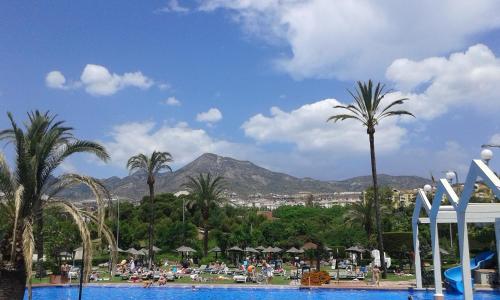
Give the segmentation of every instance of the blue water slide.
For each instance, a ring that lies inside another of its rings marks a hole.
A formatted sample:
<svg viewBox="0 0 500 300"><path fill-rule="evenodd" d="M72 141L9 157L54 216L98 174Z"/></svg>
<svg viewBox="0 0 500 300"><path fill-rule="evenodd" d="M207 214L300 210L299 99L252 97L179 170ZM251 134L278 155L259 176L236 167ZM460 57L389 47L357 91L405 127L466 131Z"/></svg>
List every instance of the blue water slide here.
<svg viewBox="0 0 500 300"><path fill-rule="evenodd" d="M444 273L445 280L451 288L463 294L464 288L462 274L462 270L461 265L454 267L447 270ZM486 251L488 252L483 252L479 254L475 257L470 260L470 265L471 271L481 268L485 265L490 262L494 260L495 253L490 251ZM472 278L472 285L474 283Z"/></svg>

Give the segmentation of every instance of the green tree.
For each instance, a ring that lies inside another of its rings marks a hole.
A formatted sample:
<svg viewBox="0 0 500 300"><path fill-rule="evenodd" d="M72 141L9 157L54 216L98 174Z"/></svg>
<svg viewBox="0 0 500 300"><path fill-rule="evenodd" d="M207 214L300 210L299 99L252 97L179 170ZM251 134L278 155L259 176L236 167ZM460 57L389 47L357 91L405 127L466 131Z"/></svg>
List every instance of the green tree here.
<svg viewBox="0 0 500 300"><path fill-rule="evenodd" d="M156 177L159 173L166 170L171 171L171 167L167 164L173 161L170 153L166 152L153 151L150 157L140 153L130 158L127 163L127 168L132 172L145 172L147 175L147 182L149 189L150 207L150 218L148 230L148 265L151 270L154 252L153 249L153 240L154 232L153 234L154 214L154 188Z"/></svg>
<svg viewBox="0 0 500 300"><path fill-rule="evenodd" d="M22 166L17 162L19 167L25 168L21 180L28 180L30 185L26 186L27 182L23 183L25 189L23 197L28 197L33 206L34 214L36 248L39 260L38 263L38 273L42 272L42 264L40 260L44 253L43 244L43 216L41 206L42 202L41 197L49 191L52 182L51 178L54 171L65 159L76 153L89 153L94 154L104 161L108 160L109 156L101 145L90 141L76 139L73 135L73 128L65 125L64 121L56 121L56 116L52 115L48 112L42 113L38 111L28 113L28 123L24 132L15 123L11 114L7 114L13 127L0 132L0 139L15 144L18 138L23 140L23 160L31 159L30 165ZM29 168L32 173L24 172Z"/></svg>
<svg viewBox="0 0 500 300"><path fill-rule="evenodd" d="M195 206L200 210L203 222L203 228L204 232L203 237L203 246L204 256L208 255L209 224L210 210L215 206L223 202L223 178L219 176L213 177L210 173L204 174L201 173L195 177L187 176L188 181L184 185L188 190L190 192L188 206Z"/></svg>
<svg viewBox="0 0 500 300"><path fill-rule="evenodd" d="M382 226L380 206L378 194L377 171L376 165L375 144L374 138L376 127L382 119L389 117L406 115L413 116L413 114L405 110L393 110L395 106L403 104L408 99L404 98L393 101L385 107L381 105L382 101L388 92L380 82L374 87L370 79L368 83L359 81L357 82L358 87L354 93L349 91L355 102L348 106L340 105L335 106L336 109L346 110L347 112L343 114L339 114L329 117L327 121L332 121L336 122L351 119L359 121L366 129L369 137L372 177L374 192L374 200L377 234L378 248L380 251L383 274L384 278L387 271L384 258L384 251L382 233Z"/></svg>
<svg viewBox="0 0 500 300"><path fill-rule="evenodd" d="M374 217L374 202L372 197L366 197L366 194L363 195L359 202L351 204L348 209L346 216L346 220L349 224L354 225L361 225L367 234L368 238L372 235L373 231Z"/></svg>
<svg viewBox="0 0 500 300"><path fill-rule="evenodd" d="M36 111L28 114L28 120L25 124L25 129L18 126L9 112L8 116L11 124L11 128L1 131L0 138L14 146L16 168L12 173L2 156L0 167L0 190L5 196L7 202L5 206L11 208L10 219L8 219L9 229L0 242L1 259L0 264L0 299L23 299L27 278L30 298L31 290L32 255L35 249L34 228L36 222L37 234L37 250L43 249L43 211L51 207L56 207L65 211L70 215L77 225L85 247L89 248L84 259L88 273L92 255L90 235L85 218L98 222L101 230L109 238L109 232L104 225L104 201L109 195L103 185L93 178L72 174L65 174L58 177L54 180L53 173L56 168L69 157L76 153L91 153L105 161L110 157L102 146L94 142L76 139L72 133L72 128L65 125L63 121L56 121L53 115ZM91 188L97 199L99 217L93 217L78 209L71 203L55 199L58 193L68 187L80 183L84 184ZM112 248L117 248L111 235Z"/></svg>

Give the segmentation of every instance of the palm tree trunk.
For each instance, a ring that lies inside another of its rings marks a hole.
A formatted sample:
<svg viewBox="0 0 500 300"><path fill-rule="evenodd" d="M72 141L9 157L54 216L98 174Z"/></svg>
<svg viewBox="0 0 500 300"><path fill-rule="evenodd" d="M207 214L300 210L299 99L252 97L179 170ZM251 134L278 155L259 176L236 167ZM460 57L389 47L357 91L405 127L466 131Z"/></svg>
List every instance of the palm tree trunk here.
<svg viewBox="0 0 500 300"><path fill-rule="evenodd" d="M150 183L152 184L149 184L150 198L150 215L149 230L148 228L149 233L149 237L148 254L149 259L148 266L150 270L152 268L153 256L154 255L153 248L153 237L154 231L153 233L154 215L154 184Z"/></svg>
<svg viewBox="0 0 500 300"><path fill-rule="evenodd" d="M374 131L368 133L369 135L371 162L372 175L374 192L374 199L375 209L376 223L377 233L378 249L380 253L380 260L382 271L382 278L386 278L387 272L385 261L384 248L383 244L382 231L381 217L378 190L376 163L375 149L374 140Z"/></svg>
<svg viewBox="0 0 500 300"><path fill-rule="evenodd" d="M13 270L0 268L0 299L5 299L22 300L24 297L26 282L26 273L23 264L20 268Z"/></svg>
<svg viewBox="0 0 500 300"><path fill-rule="evenodd" d="M208 211L205 216L203 218L203 231L204 229L203 238L203 246L204 256L206 257L208 254L208 240L209 236L208 223Z"/></svg>
<svg viewBox="0 0 500 300"><path fill-rule="evenodd" d="M22 231L20 228L16 234L14 258L11 257L11 247L12 235L8 233L3 240L0 240L0 255L1 259L0 262L0 299L23 299L25 290L26 282L27 279L23 252L21 247L22 241L21 237L22 235Z"/></svg>
<svg viewBox="0 0 500 300"><path fill-rule="evenodd" d="M44 253L44 249L43 228L44 224L43 219L43 215L41 205L41 201L36 201L34 209L35 209L35 220L36 224L35 231L35 246L37 253L37 261L36 276L40 278L44 277L43 259Z"/></svg>

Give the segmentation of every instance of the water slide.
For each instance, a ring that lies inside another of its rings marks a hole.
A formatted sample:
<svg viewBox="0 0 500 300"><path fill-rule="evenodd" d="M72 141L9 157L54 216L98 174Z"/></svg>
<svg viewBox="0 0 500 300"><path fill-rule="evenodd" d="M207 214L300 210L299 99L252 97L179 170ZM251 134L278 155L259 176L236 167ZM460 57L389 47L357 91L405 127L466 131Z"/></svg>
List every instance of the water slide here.
<svg viewBox="0 0 500 300"><path fill-rule="evenodd" d="M461 265L448 269L444 273L445 280L449 285L451 287L462 294L464 289L463 282ZM482 252L475 257L470 260L470 265L471 271L481 268L486 264L492 261L496 253L489 251L485 252ZM472 283L473 285L473 278Z"/></svg>

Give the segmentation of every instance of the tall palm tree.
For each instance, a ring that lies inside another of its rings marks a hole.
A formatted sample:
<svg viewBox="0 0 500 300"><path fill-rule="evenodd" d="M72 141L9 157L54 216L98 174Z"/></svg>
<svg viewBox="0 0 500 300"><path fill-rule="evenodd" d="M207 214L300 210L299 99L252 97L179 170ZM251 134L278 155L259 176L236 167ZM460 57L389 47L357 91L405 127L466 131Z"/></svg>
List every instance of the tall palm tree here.
<svg viewBox="0 0 500 300"><path fill-rule="evenodd" d="M382 267L384 278L386 275L386 269L382 236L382 230L380 206L378 194L377 174L376 165L375 145L374 141L375 129L381 120L388 117L408 115L414 117L413 114L405 110L393 110L395 106L403 104L408 98L396 99L386 106L381 105L383 99L389 92L382 83L377 83L375 87L370 79L367 83L359 81L357 83L357 88L354 93L349 91L354 100L354 103L346 106L342 105L338 105L334 107L347 112L329 117L327 121L342 121L352 119L359 121L366 128L369 138L371 162L372 176L374 192L374 200L376 220L378 249L379 248Z"/></svg>
<svg viewBox="0 0 500 300"><path fill-rule="evenodd" d="M15 169L12 173L2 155L0 159L0 190L5 198L3 206L9 210L8 218L10 230L0 241L0 299L23 299L27 278L29 287L31 281L32 259L33 252L43 246L43 238L41 234L43 210L52 207L57 207L68 213L77 224L81 234L84 247L89 250L84 258L84 264L89 272L92 254L90 234L83 212L70 203L58 197L59 192L72 185L82 183L90 187L96 196L99 208L98 217L94 217L106 238L111 238L112 248L116 254L116 246L113 237L104 225L104 200L109 195L102 184L93 178L72 174L66 174L56 177L52 176L53 171L67 158L73 154L81 152L93 153L103 160L107 160L109 156L101 145L93 142L79 140L73 137L71 127L65 126L63 121L55 121L55 116L51 116L48 112L43 114L37 111L28 114L28 120L24 129L18 126L10 113L8 115L12 128L0 131L0 140L5 140L15 146ZM35 247L35 237L33 233L35 225L40 233L37 237L37 245L41 240L42 246Z"/></svg>
<svg viewBox="0 0 500 300"><path fill-rule="evenodd" d="M183 186L187 188L190 194L188 197L190 198L188 205L192 207L195 206L200 210L203 221L203 228L204 232L203 237L203 246L204 256L207 256L208 252L208 242L209 226L208 222L210 214L210 210L213 206L223 202L223 178L220 176L213 177L210 173L204 174L200 173L195 177L188 176L187 181Z"/></svg>
<svg viewBox="0 0 500 300"><path fill-rule="evenodd" d="M76 139L73 135L73 128L66 126L64 121L56 121L56 115L53 115L48 112L33 111L28 114L28 122L24 131L18 127L13 118L12 114L8 113L8 117L11 123L11 128L4 130L0 132L0 140L4 140L15 145L21 153L21 161L17 161L17 167L20 168L18 176L25 189L23 196L29 198L34 210L35 240L38 259L38 273L42 272L42 263L41 259L44 253L43 244L43 236L41 233L43 229L43 217L41 207L42 202L41 197L48 192L51 186L54 170L67 158L76 153L90 153L95 155L103 161L107 161L109 157L105 150L100 144L89 141Z"/></svg>
<svg viewBox="0 0 500 300"><path fill-rule="evenodd" d="M127 168L132 172L137 172L139 171L147 173L147 183L149 187L149 193L150 201L149 205L150 213L150 219L148 231L148 254L149 260L148 265L151 270L153 258L153 238L154 210L153 206L154 202L154 194L155 196L154 188L156 177L159 173L166 170L168 171L172 171L170 166L167 164L173 161L171 153L165 152L153 151L150 157L140 153L134 156L130 157L127 163Z"/></svg>

